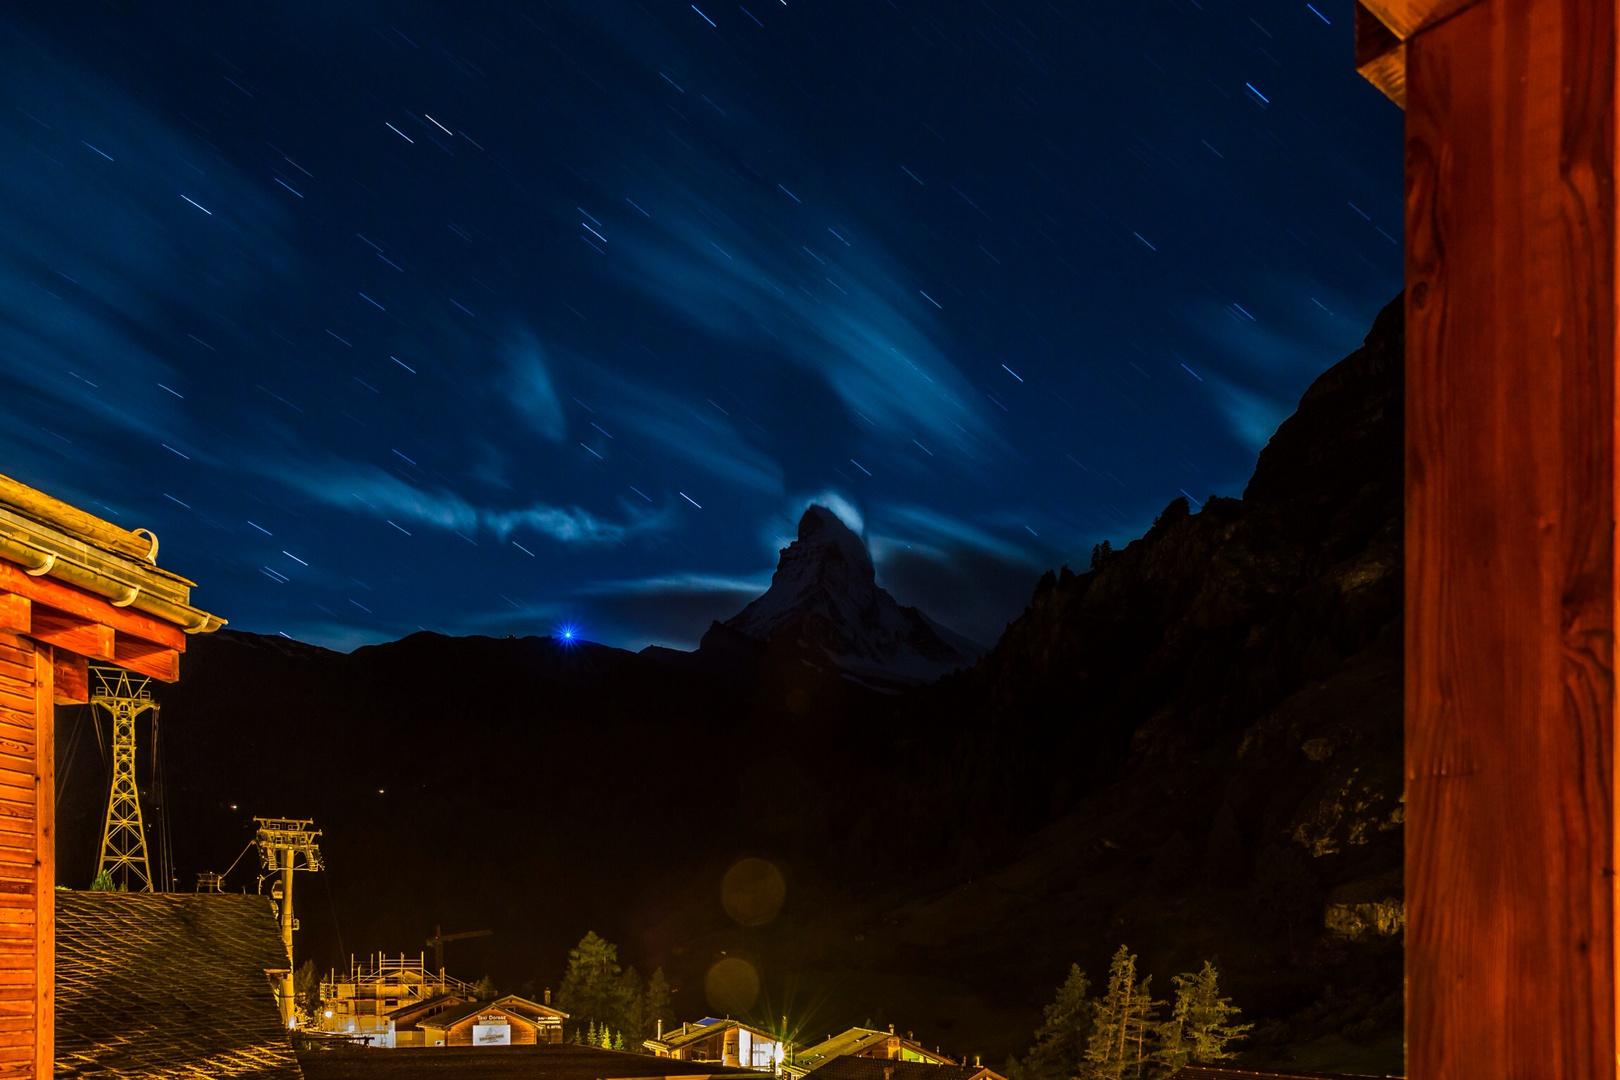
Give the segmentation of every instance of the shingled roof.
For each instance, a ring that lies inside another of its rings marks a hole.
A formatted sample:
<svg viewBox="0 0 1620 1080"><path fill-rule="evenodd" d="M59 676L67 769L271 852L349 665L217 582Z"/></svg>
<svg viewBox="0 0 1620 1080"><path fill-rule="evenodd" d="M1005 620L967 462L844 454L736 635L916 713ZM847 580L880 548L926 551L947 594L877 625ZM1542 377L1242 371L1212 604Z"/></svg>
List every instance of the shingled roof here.
<svg viewBox="0 0 1620 1080"><path fill-rule="evenodd" d="M1359 1074L1336 1074L1268 1071L1208 1065L1196 1065L1183 1068L1172 1075L1170 1080L1404 1080L1400 1077L1376 1077Z"/></svg>
<svg viewBox="0 0 1620 1080"><path fill-rule="evenodd" d="M464 1076L472 1080L706 1080L711 1077L726 1080L774 1080L771 1074L574 1045L554 1046L430 1047L391 1049L338 1048L307 1051L300 1056L307 1080L446 1080Z"/></svg>
<svg viewBox="0 0 1620 1080"><path fill-rule="evenodd" d="M1005 1080L989 1067L970 1065L949 1065L878 1058L866 1058L846 1055L834 1058L814 1069L811 1075L815 1080Z"/></svg>
<svg viewBox="0 0 1620 1080"><path fill-rule="evenodd" d="M303 1080L287 1031L282 1027L266 972L287 967L269 897L221 894L166 894L58 891L56 895L56 1077L145 1078L152 1080L193 1080L201 1076L256 1080Z"/></svg>

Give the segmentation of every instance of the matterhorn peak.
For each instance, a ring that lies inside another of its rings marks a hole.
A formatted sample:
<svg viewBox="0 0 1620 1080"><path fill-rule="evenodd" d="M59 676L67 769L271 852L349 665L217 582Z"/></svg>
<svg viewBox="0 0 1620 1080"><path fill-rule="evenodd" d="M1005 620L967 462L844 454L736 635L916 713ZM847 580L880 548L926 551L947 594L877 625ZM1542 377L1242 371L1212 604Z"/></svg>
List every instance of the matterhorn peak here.
<svg viewBox="0 0 1620 1080"><path fill-rule="evenodd" d="M800 518L797 538L782 551L769 590L724 625L761 642L799 647L853 675L885 682L927 682L979 658L984 649L938 624L913 607L902 607L877 583L874 563L864 541L829 508L812 504Z"/></svg>

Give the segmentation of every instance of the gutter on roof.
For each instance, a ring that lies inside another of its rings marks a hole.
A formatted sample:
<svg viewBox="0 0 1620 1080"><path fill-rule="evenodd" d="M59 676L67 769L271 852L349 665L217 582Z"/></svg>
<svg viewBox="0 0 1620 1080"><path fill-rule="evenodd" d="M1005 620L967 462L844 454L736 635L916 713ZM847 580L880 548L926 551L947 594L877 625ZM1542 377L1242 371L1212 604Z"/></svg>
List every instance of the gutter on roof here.
<svg viewBox="0 0 1620 1080"><path fill-rule="evenodd" d="M47 576L88 591L108 601L115 607L132 607L181 628L188 634L212 632L225 625L226 620L186 604L157 595L146 583L138 584L87 566L60 552L36 547L12 535L0 532L0 557L21 565L30 576ZM132 567L131 577L141 576L139 571Z"/></svg>

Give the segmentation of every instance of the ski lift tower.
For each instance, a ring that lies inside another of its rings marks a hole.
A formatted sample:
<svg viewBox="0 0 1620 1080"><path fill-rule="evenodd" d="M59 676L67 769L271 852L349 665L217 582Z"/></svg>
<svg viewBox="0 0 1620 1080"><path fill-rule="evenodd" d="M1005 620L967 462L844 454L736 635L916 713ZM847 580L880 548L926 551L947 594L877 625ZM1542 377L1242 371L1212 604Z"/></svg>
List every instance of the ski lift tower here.
<svg viewBox="0 0 1620 1080"><path fill-rule="evenodd" d="M150 710L155 720L159 707L152 697L149 678L139 676L132 678L130 672L119 668L92 666L89 670L96 683L89 704L108 713L112 722L112 772L97 877L104 873L114 883L130 891L154 891L136 775L136 728L138 717Z"/></svg>
<svg viewBox="0 0 1620 1080"><path fill-rule="evenodd" d="M320 871L323 865L317 841L322 831L313 828L312 820L255 817L258 827L256 839L264 868L270 872L280 871L279 895L274 887L271 895L278 899L281 934L287 953L288 968L282 978L279 996L282 1019L290 1028L294 1022L295 994L294 986L293 933L298 927L293 908L293 880L295 870Z"/></svg>

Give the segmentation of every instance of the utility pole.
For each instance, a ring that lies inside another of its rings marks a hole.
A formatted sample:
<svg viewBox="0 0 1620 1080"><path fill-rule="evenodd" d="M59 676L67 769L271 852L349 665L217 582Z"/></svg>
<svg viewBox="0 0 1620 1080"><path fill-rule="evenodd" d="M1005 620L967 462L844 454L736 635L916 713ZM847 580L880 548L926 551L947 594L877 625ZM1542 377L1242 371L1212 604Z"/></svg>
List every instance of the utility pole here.
<svg viewBox="0 0 1620 1080"><path fill-rule="evenodd" d="M316 840L322 835L320 830L314 829L312 820L255 817L258 827L256 842L266 871L280 871L279 898L280 933L287 953L287 969L281 980L280 1005L283 1022L289 1027L294 1025L295 994L294 985L293 932L298 928L293 905L293 883L295 870L318 871L324 868Z"/></svg>
<svg viewBox="0 0 1620 1080"><path fill-rule="evenodd" d="M136 775L136 723L141 714L151 710L155 718L159 708L149 689L150 679L141 676L133 680L127 670L97 666L89 669L96 683L90 698L91 707L105 710L111 718L112 740L112 768L97 877L105 872L109 880L132 891L154 891Z"/></svg>

